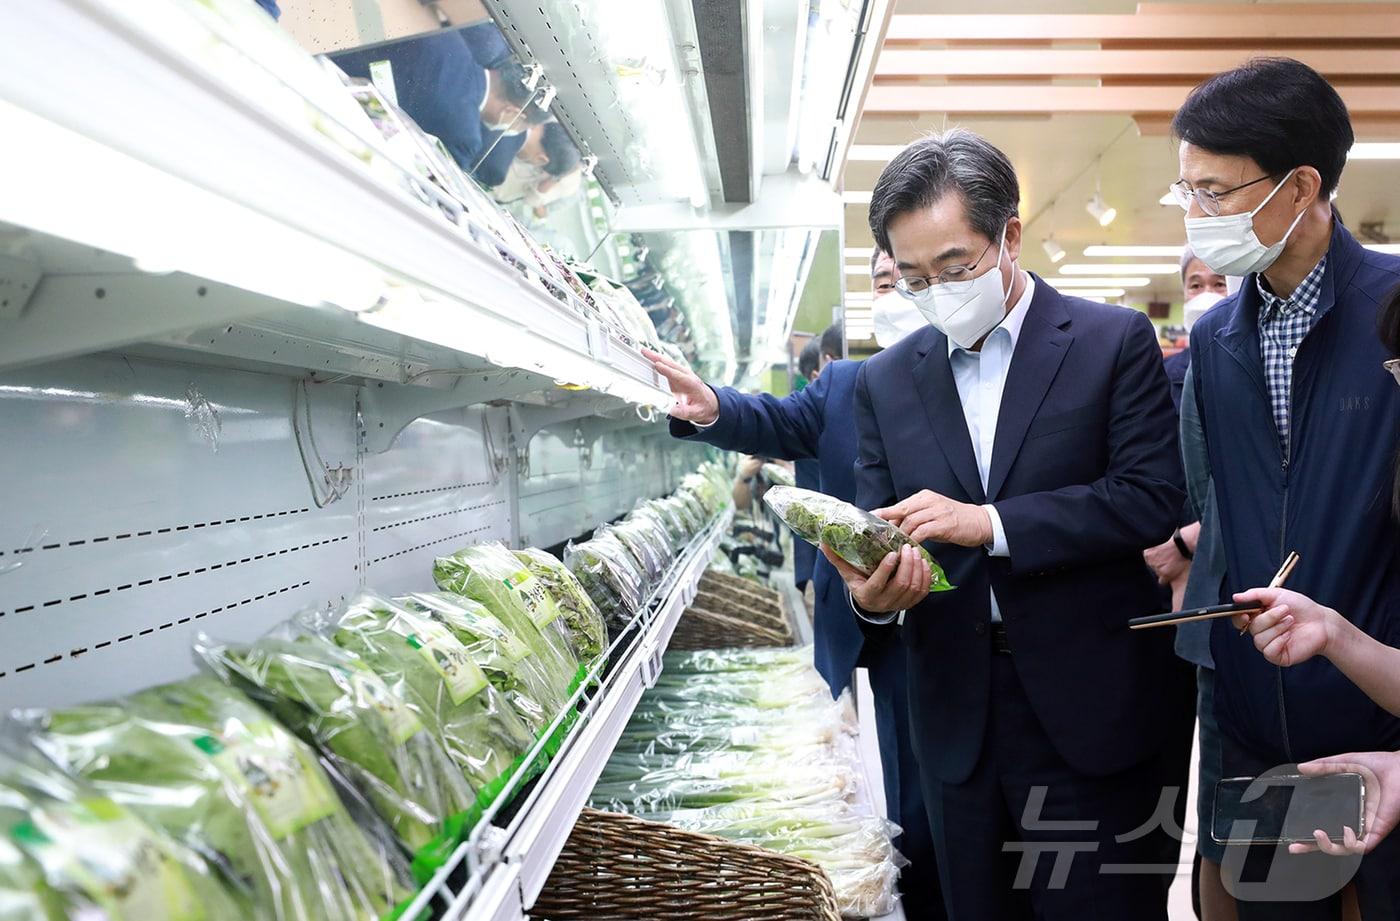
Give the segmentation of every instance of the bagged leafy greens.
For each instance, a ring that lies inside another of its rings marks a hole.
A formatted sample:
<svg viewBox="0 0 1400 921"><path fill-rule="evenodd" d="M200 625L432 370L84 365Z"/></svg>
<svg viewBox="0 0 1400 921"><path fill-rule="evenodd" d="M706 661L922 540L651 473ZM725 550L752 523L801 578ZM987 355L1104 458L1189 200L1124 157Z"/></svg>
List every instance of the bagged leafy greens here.
<svg viewBox="0 0 1400 921"><path fill-rule="evenodd" d="M634 519L627 519L607 528L607 532L616 537L628 550L639 563L643 574L649 583L653 584L659 581L664 574L667 561L658 547L655 538L640 520Z"/></svg>
<svg viewBox="0 0 1400 921"><path fill-rule="evenodd" d="M588 541L578 544L568 544L565 553L565 564L575 575L603 614L610 632L621 632L642 608L647 596L647 579L635 557L616 536L606 531L601 531Z"/></svg>
<svg viewBox="0 0 1400 921"><path fill-rule="evenodd" d="M814 491L790 487L772 487L764 496L764 501L802 538L813 544L825 544L854 567L868 574L874 571L887 554L898 551L903 546L913 546L931 567L931 593L952 590L941 565L920 545L915 543L894 525L848 503Z"/></svg>
<svg viewBox="0 0 1400 921"><path fill-rule="evenodd" d="M602 616L575 576L557 559L548 553L534 548L516 551L516 556L544 585L558 607L569 635L571 650L581 663L591 664L603 654L608 642L607 631Z"/></svg>
<svg viewBox="0 0 1400 921"><path fill-rule="evenodd" d="M446 592L415 593L396 599L397 604L440 622L454 634L485 673L489 681L504 697L531 732L537 734L551 722L565 701L555 682L530 646L479 603L465 597Z"/></svg>
<svg viewBox="0 0 1400 921"><path fill-rule="evenodd" d="M71 917L119 921L201 921L244 916L248 908L209 867L201 857L139 819L133 813L63 772L16 736L0 739L0 828L6 831L0 838L0 921L62 921Z"/></svg>
<svg viewBox="0 0 1400 921"><path fill-rule="evenodd" d="M346 812L312 751L242 694L210 676L199 676L111 702L28 714L35 744L53 760L89 781L101 793L216 864L232 884L248 891L253 909L234 916L285 921L319 921L329 918L376 921L409 895L397 858L368 838Z"/></svg>
<svg viewBox="0 0 1400 921"><path fill-rule="evenodd" d="M220 678L240 688L304 740L318 748L358 790L409 851L416 852L444 833L450 819L465 812L475 801L474 791L437 737L428 728L424 715L400 681L391 687L354 653L340 648L325 637L288 624L246 647L218 643L201 634L195 644L196 652Z"/></svg>
<svg viewBox="0 0 1400 921"><path fill-rule="evenodd" d="M524 635L523 621L531 624L553 653L547 664L561 696L566 697L580 665L571 648L567 625L561 620L561 610L541 581L500 542L490 542L467 547L449 556L438 558L434 564L434 579L440 589L462 595L480 603L519 635Z"/></svg>
<svg viewBox="0 0 1400 921"><path fill-rule="evenodd" d="M790 487L796 487L796 482L793 473L783 466L773 463L764 463L761 469L763 474L771 484Z"/></svg>
<svg viewBox="0 0 1400 921"><path fill-rule="evenodd" d="M442 743L478 794L511 770L515 761L531 749L534 735L495 688L459 640L442 624L370 593L360 593L332 618L327 626L335 644L354 653L387 684L415 706L419 718Z"/></svg>

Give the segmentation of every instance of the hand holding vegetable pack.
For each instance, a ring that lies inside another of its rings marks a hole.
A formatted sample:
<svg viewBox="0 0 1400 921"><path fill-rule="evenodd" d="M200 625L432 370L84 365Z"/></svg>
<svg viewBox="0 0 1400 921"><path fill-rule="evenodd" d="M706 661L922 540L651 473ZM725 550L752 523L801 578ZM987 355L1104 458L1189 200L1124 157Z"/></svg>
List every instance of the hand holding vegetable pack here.
<svg viewBox="0 0 1400 921"><path fill-rule="evenodd" d="M769 489L763 500L803 539L816 545L825 545L853 567L868 575L874 572L888 554L899 552L902 547L912 546L931 568L930 592L940 592L952 589L941 566L925 549L894 525L850 504L823 494L798 488L777 486Z"/></svg>

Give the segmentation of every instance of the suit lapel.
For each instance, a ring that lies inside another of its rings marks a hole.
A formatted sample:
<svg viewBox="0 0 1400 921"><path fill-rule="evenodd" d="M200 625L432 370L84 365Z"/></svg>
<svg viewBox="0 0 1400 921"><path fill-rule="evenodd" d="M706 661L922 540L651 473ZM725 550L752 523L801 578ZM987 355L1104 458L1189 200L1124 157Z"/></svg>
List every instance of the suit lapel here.
<svg viewBox="0 0 1400 921"><path fill-rule="evenodd" d="M985 499L966 420L947 352L947 339L941 334L935 333L925 339L928 351L914 368L915 383L934 438L941 448L951 468L970 499L981 504Z"/></svg>
<svg viewBox="0 0 1400 921"><path fill-rule="evenodd" d="M1019 335L1004 388L994 441L987 494L993 499L997 497L1022 446L1028 429L1044 400L1074 337L1065 329L1069 324L1069 316L1057 291L1037 277L1034 295Z"/></svg>

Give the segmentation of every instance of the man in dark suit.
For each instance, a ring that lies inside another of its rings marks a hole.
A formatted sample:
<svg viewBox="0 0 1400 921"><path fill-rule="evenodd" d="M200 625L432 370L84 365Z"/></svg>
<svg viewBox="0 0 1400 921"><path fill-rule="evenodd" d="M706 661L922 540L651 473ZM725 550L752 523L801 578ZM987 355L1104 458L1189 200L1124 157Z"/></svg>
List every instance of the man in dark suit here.
<svg viewBox="0 0 1400 921"><path fill-rule="evenodd" d="M835 698L848 687L857 665L869 669L888 814L905 832L895 843L910 862L900 876L901 904L909 921L934 921L945 918L934 855L909 734L908 698L903 652L896 637L887 633L865 640L847 601L841 582L828 560L818 555L814 573L814 659ZM813 384L785 398L747 395L728 387L712 388L691 372L657 353L646 352L660 373L666 376L677 399L670 424L673 436L698 440L728 449L783 459L815 458L820 466L820 491L846 501L854 501L855 429L852 420L853 393L859 362L840 360L826 363Z"/></svg>
<svg viewBox="0 0 1400 921"><path fill-rule="evenodd" d="M827 551L872 632L901 616L908 663L912 733L949 914L956 921L1166 919L1165 898L1157 858L1160 681L1170 654L1171 631L1128 632L1128 619L1160 609L1155 585L1140 553L1170 536L1183 506L1183 480L1169 388L1152 325L1142 313L1065 296L1016 267L1021 242L1017 178L1004 154L970 131L956 130L913 143L886 167L872 194L870 222L879 246L892 252L901 275L897 284L933 325L864 362L856 382L857 501L929 546L958 590L929 595L929 566L906 547L866 577Z"/></svg>

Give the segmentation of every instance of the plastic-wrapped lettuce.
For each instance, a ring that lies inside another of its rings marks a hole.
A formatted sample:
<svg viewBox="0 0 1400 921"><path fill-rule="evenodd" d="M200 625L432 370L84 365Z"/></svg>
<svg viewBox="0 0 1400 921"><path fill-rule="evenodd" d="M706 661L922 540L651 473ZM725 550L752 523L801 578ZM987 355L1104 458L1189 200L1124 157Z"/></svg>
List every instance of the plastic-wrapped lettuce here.
<svg viewBox="0 0 1400 921"><path fill-rule="evenodd" d="M659 512L652 508L644 506L636 509L627 516L624 523L638 529L643 537L653 546L661 559L663 571L675 559L679 547L673 543L665 520Z"/></svg>
<svg viewBox="0 0 1400 921"><path fill-rule="evenodd" d="M117 921L198 921L245 916L248 908L209 867L202 858L136 817L133 813L62 771L16 736L0 740L0 827L8 832L0 838L0 921L60 921L83 918Z"/></svg>
<svg viewBox="0 0 1400 921"><path fill-rule="evenodd" d="M531 623L554 653L550 672L565 697L579 668L579 663L572 650L567 625L562 621L559 607L544 585L509 549L499 542L488 542L467 547L449 556L438 558L434 564L434 578L439 588L476 600L520 635L522 629L518 625L521 620Z"/></svg>
<svg viewBox="0 0 1400 921"><path fill-rule="evenodd" d="M534 548L527 548L514 554L543 584L557 605L569 635L571 650L581 663L589 666L602 655L608 644L607 630L600 612L572 572L550 553Z"/></svg>
<svg viewBox="0 0 1400 921"><path fill-rule="evenodd" d="M531 732L537 734L549 724L564 704L565 698L543 664L527 642L516 635L482 605L466 597L446 592L416 593L395 599L396 603L444 624L462 643L493 685L506 699Z"/></svg>
<svg viewBox="0 0 1400 921"><path fill-rule="evenodd" d="M319 921L329 918L376 921L409 896L397 858L365 835L344 809L313 751L242 694L211 676L200 676L106 703L29 714L35 745L59 764L80 775L103 794L218 865L233 882L249 891L253 910L233 916L282 921Z"/></svg>
<svg viewBox="0 0 1400 921"><path fill-rule="evenodd" d="M866 573L874 572L886 555L907 545L915 547L931 568L931 592L952 590L941 565L920 545L915 543L894 525L850 504L818 492L791 487L773 487L764 495L764 501L801 537L811 543L827 545L851 565Z"/></svg>
<svg viewBox="0 0 1400 921"><path fill-rule="evenodd" d="M607 531L600 531L590 540L576 545L571 543L566 547L564 563L575 575L603 614L611 632L620 632L642 608L647 596L647 580L636 558L617 537Z"/></svg>
<svg viewBox="0 0 1400 921"><path fill-rule="evenodd" d="M495 688L456 636L439 622L369 593L360 593L333 617L329 627L335 644L354 653L389 686L415 705L420 719L444 746L478 792L509 772L515 761L531 749L534 735Z"/></svg>
<svg viewBox="0 0 1400 921"><path fill-rule="evenodd" d="M774 463L764 463L761 469L764 476L771 484L790 487L796 487L795 475L785 467Z"/></svg>
<svg viewBox="0 0 1400 921"><path fill-rule="evenodd" d="M195 644L196 652L219 677L246 692L286 726L319 749L356 788L410 852L416 852L447 831L448 821L469 809L476 795L438 738L428 730L421 709L410 699L403 685L391 687L353 653L338 647L327 638L287 624L249 646L220 644L201 634Z"/></svg>
<svg viewBox="0 0 1400 921"><path fill-rule="evenodd" d="M677 497L672 496L648 501L645 506L654 510L664 522L674 548L679 551L691 537L699 531L699 522L692 523L684 507L684 503Z"/></svg>

